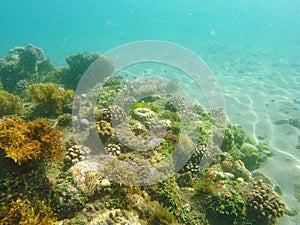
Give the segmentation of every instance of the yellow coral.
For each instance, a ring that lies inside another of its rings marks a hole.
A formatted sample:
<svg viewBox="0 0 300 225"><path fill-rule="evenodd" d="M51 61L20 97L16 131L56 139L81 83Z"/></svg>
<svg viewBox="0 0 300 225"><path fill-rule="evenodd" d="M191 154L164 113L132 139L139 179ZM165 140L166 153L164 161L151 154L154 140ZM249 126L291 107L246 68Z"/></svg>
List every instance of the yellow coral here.
<svg viewBox="0 0 300 225"><path fill-rule="evenodd" d="M14 224L25 225L46 225L53 224L55 221L52 214L51 209L48 205L46 205L44 201L42 201L38 200L33 203L26 199L24 200L19 198L15 201L12 201L9 207L7 206L2 206L0 209L0 220L1 224L6 225Z"/></svg>
<svg viewBox="0 0 300 225"><path fill-rule="evenodd" d="M13 159L16 163L21 164L26 161L38 159L43 158L51 158L55 160L59 160L63 158L62 144L61 140L62 134L56 130L47 125L46 121L43 119L39 119L32 122L26 122L19 118L7 118L0 122L0 148L6 152L6 156Z"/></svg>
<svg viewBox="0 0 300 225"><path fill-rule="evenodd" d="M11 94L8 92L3 90L1 91L0 92L0 116L7 115L9 115L17 113L21 108L20 97L16 95ZM0 88L1 90L1 85Z"/></svg>
<svg viewBox="0 0 300 225"><path fill-rule="evenodd" d="M29 93L31 98L36 104L36 109L35 113L39 114L41 116L56 116L63 113L63 106L72 101L74 96L74 92L71 90L65 90L52 83L41 83L39 84L33 84L29 86Z"/></svg>

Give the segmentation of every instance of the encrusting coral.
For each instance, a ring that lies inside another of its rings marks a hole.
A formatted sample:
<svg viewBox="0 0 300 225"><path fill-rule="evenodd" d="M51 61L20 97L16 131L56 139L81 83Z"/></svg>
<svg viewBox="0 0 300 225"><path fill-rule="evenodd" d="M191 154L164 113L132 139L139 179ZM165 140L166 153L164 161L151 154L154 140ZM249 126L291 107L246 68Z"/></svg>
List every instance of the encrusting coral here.
<svg viewBox="0 0 300 225"><path fill-rule="evenodd" d="M63 144L61 140L62 134L48 125L44 119L38 119L34 121L26 123L25 121L19 118L6 118L0 122L0 150L5 150L6 156L17 162L15 163L21 164L29 160L36 160L49 158L51 159L58 160L62 159L63 153Z"/></svg>
<svg viewBox="0 0 300 225"><path fill-rule="evenodd" d="M66 107L68 103L72 102L74 96L74 92L71 90L65 90L57 85L52 83L48 83L44 84L40 83L41 84L33 84L29 86L28 91L29 89L29 94L31 98L36 105L33 114L44 117L45 116L51 117L56 116L63 113L64 111L64 107Z"/></svg>

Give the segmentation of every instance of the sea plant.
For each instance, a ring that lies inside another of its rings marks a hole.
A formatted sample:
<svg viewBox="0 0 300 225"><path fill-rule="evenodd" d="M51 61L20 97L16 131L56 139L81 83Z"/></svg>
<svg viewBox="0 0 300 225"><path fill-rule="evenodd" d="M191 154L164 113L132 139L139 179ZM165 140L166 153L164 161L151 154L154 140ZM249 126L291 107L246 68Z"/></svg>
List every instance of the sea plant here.
<svg viewBox="0 0 300 225"><path fill-rule="evenodd" d="M62 159L63 153L63 144L61 141L62 134L56 130L50 127L44 119L38 119L34 121L30 122L26 122L19 118L14 117L12 118L6 118L0 122L0 151L5 151L6 156L12 159L16 163L20 165L27 161L31 160L35 160L48 159L58 160Z"/></svg>
<svg viewBox="0 0 300 225"><path fill-rule="evenodd" d="M65 111L66 106L72 102L74 96L74 92L71 90L66 90L53 83L42 83L38 84L33 84L29 86L29 93L30 97L35 104L33 115L41 117L54 117L63 113L67 111L66 109Z"/></svg>
<svg viewBox="0 0 300 225"><path fill-rule="evenodd" d="M21 106L20 97L3 90L0 90L0 116L8 115L17 114L21 108Z"/></svg>
<svg viewBox="0 0 300 225"><path fill-rule="evenodd" d="M1 224L6 225L14 224L25 225L40 225L53 224L56 220L53 215L51 208L46 203L44 200L39 200L31 201L28 199L24 199L18 198L10 203L9 205L3 206L0 209L0 220Z"/></svg>

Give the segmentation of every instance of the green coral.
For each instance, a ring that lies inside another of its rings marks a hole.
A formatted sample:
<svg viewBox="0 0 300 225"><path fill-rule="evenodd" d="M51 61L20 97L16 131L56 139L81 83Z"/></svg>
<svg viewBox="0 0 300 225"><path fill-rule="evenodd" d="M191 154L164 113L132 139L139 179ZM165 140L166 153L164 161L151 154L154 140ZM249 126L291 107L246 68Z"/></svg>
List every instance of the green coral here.
<svg viewBox="0 0 300 225"><path fill-rule="evenodd" d="M236 148L240 148L245 140L246 138L246 136L244 130L239 126L232 126L234 125L227 124L225 129L223 143L222 141L221 149L228 152L233 149Z"/></svg>
<svg viewBox="0 0 300 225"><path fill-rule="evenodd" d="M16 95L12 94L11 94L8 92L3 90L1 91L0 92L0 116L8 115L17 114L21 108L21 106L20 97Z"/></svg>
<svg viewBox="0 0 300 225"><path fill-rule="evenodd" d="M157 200L159 202L171 212L175 214L179 214L180 210L180 202L179 195L178 191L176 187L175 178L174 180L173 178L166 181L150 186L146 189L152 198L153 200Z"/></svg>
<svg viewBox="0 0 300 225"><path fill-rule="evenodd" d="M175 219L174 215L170 213L167 209L160 205L158 202L154 201L155 202L150 202L149 209L150 209L149 214L150 214L148 219L147 220L147 224L152 225L168 225L175 224L176 219Z"/></svg>
<svg viewBox="0 0 300 225"><path fill-rule="evenodd" d="M244 162L246 168L250 170L251 171L259 168L261 163L265 161L269 155L270 157L271 155L271 153L267 145L260 143L259 145L255 146L248 143L244 143L240 149L241 153L240 159Z"/></svg>
<svg viewBox="0 0 300 225"><path fill-rule="evenodd" d="M74 178L71 172L64 172L59 175L57 179L57 183L53 186L52 190L48 194L48 198L51 203L50 204L53 212L57 214L59 219L71 218L74 217L76 212L82 210L88 199L86 195L79 189L74 185Z"/></svg>
<svg viewBox="0 0 300 225"><path fill-rule="evenodd" d="M35 104L34 112L32 113L34 116L45 117L54 117L63 113L66 111L67 104L70 104L72 101L74 96L74 92L71 90L65 90L57 85L52 83L48 83L44 84L40 83L41 84L33 84L29 86L29 94L32 100Z"/></svg>
<svg viewBox="0 0 300 225"><path fill-rule="evenodd" d="M231 189L230 194L226 195L218 194L209 196L207 200L207 217L211 225L217 225L221 224L226 225L232 225L243 224L245 213L245 203L242 198L240 194L233 190L232 191Z"/></svg>
<svg viewBox="0 0 300 225"><path fill-rule="evenodd" d="M247 137L243 129L239 126L233 126L228 123L225 129L224 138L221 147L222 150L229 153L235 160L242 160L245 165L245 167L251 171L259 168L262 162L264 162L267 158L267 157L271 156L271 152L268 146L262 142L257 143L249 137Z"/></svg>

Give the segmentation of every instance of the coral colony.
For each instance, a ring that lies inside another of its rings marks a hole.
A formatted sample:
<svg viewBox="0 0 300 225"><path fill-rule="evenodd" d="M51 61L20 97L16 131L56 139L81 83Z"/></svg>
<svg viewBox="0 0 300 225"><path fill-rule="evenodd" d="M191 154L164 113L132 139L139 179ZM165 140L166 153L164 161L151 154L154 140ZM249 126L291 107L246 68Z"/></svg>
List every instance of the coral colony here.
<svg viewBox="0 0 300 225"><path fill-rule="evenodd" d="M180 93L167 93L161 83L150 79L132 85L120 76L112 76L80 96L73 96L78 82L88 66L101 55L97 53L82 53L69 56L66 60L68 67L60 68L53 65L40 48L30 45L13 49L0 59L0 77L1 81L0 94L0 166L0 224L88 224L124 224L159 225L180 224L191 225L195 224L230 225L272 225L287 212L285 204L280 200L280 187L276 186L264 175L257 170L264 161L272 155L272 150L263 142L257 142L248 137L241 127L226 124L223 143L208 167L201 169L199 165L202 159L211 156L210 135L216 125L212 121L212 114L223 116L221 112L207 112L198 104L187 102ZM95 89L102 90L96 105L89 104L89 100L94 94ZM73 126L81 131L80 144L74 141ZM94 134L100 139L103 146L90 145ZM136 99L137 93L142 91L147 92L143 99ZM115 101L116 95L122 93L122 100ZM148 179L156 177L159 182L151 183ZM105 158L105 163L98 163L98 157ZM72 116L72 110L78 110L78 116ZM181 159L187 159L183 165ZM94 122L90 119L94 114ZM165 178L164 174L172 174Z"/></svg>

